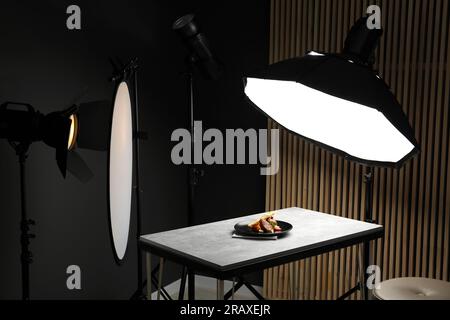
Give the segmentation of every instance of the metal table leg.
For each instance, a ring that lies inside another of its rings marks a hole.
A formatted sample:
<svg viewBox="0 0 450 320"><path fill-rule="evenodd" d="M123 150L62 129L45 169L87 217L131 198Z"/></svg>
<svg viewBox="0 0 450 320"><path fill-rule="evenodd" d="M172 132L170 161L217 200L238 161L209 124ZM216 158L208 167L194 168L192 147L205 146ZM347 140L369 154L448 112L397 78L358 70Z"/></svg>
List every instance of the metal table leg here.
<svg viewBox="0 0 450 320"><path fill-rule="evenodd" d="M192 270L188 270L188 300L192 301L195 300L195 274Z"/></svg>
<svg viewBox="0 0 450 320"><path fill-rule="evenodd" d="M364 251L364 244L359 244L358 247L358 274L360 289L361 294L361 298L362 300L366 300L365 280L364 265L363 261Z"/></svg>
<svg viewBox="0 0 450 320"><path fill-rule="evenodd" d="M184 300L185 288L187 276L187 268L185 267L183 267L182 274L180 281L180 286L178 300Z"/></svg>
<svg viewBox="0 0 450 320"><path fill-rule="evenodd" d="M355 287L352 288L336 300L344 300L346 299L358 291L362 292L361 293L361 297L362 301L367 299L367 295L365 280L366 279L364 258L366 254L365 250L366 244L361 244L357 245L357 258L358 282Z"/></svg>
<svg viewBox="0 0 450 320"><path fill-rule="evenodd" d="M152 293L151 291L152 287L152 280L151 282L152 277L151 260L151 254L152 253L148 252L146 254L146 264L147 282L147 300L151 300L152 299L151 295Z"/></svg>
<svg viewBox="0 0 450 320"><path fill-rule="evenodd" d="M231 298L234 302L235 288L235 277L233 277L232 280L232 290L231 288L232 292L232 296ZM225 297L224 298L225 300Z"/></svg>
<svg viewBox="0 0 450 320"><path fill-rule="evenodd" d="M224 280L217 279L217 300L224 300Z"/></svg>
<svg viewBox="0 0 450 320"><path fill-rule="evenodd" d="M157 300L160 300L161 294L162 281L163 277L164 263L164 258L160 258L160 263L158 277L158 287L157 296Z"/></svg>
<svg viewBox="0 0 450 320"><path fill-rule="evenodd" d="M294 265L295 264L291 263L289 265L289 290L288 299L290 300L294 300L295 289L294 272Z"/></svg>
<svg viewBox="0 0 450 320"><path fill-rule="evenodd" d="M224 299L224 300L228 300L233 296L235 292L239 290L244 284L241 279L238 278L238 282L236 284L234 278L233 284L233 288L231 289L225 294Z"/></svg>
<svg viewBox="0 0 450 320"><path fill-rule="evenodd" d="M265 299L251 284L244 280L243 281L244 285L249 289L258 300L265 300Z"/></svg>
<svg viewBox="0 0 450 320"><path fill-rule="evenodd" d="M251 292L258 300L265 300L265 298L249 283L241 276L237 277L233 278L233 285L231 289L224 295L224 300L229 300L231 296L232 298L234 294L234 293L239 290L242 286L246 286ZM237 278L237 283L236 281Z"/></svg>

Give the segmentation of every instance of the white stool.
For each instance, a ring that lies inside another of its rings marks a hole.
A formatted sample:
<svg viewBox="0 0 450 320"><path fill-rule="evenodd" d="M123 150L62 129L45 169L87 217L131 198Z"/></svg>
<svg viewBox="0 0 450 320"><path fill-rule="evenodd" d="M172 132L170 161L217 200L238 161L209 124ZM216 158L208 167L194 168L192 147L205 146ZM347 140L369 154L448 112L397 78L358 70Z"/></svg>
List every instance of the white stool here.
<svg viewBox="0 0 450 320"><path fill-rule="evenodd" d="M397 278L381 282L379 288L374 290L373 293L376 298L380 300L450 300L450 282L432 279L422 278Z"/></svg>

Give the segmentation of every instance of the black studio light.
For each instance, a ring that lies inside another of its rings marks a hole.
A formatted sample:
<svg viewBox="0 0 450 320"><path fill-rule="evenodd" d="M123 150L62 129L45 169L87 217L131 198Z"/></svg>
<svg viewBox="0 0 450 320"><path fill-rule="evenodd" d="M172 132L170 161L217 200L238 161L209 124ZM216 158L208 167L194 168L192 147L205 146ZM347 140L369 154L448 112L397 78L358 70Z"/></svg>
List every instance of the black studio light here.
<svg viewBox="0 0 450 320"><path fill-rule="evenodd" d="M32 254L29 249L30 240L36 237L30 231L30 226L34 225L35 221L28 218L26 202L26 174L25 165L29 149L32 143L41 141L52 148L56 150L56 162L64 178L66 174L68 148L73 144L76 130L76 123L70 119L76 108L72 107L65 110L44 115L35 109L29 104L13 102L5 102L0 107L0 139L6 139L15 151L19 159L20 169L21 219L20 223L21 235L21 264L22 286L22 299L27 301L30 297L29 278L29 266L32 261Z"/></svg>
<svg viewBox="0 0 450 320"><path fill-rule="evenodd" d="M386 83L373 71L374 55L382 31L377 29L369 30L366 24L367 18L362 18L353 27L348 35L343 52L339 54L310 52L304 57L286 60L272 65L263 71L245 78L245 93L252 103L259 110L289 131L351 160L370 165L398 167L418 151L418 145L411 127L400 105Z"/></svg>
<svg viewBox="0 0 450 320"><path fill-rule="evenodd" d="M66 110L45 115L36 110L29 104L13 102L5 102L0 107L0 138L7 139L17 152L26 153L30 145L34 142L42 141L47 145L56 150L55 158L58 166L63 176L66 177L66 169L68 145L72 143L74 128L74 124L69 117L75 111L72 107Z"/></svg>
<svg viewBox="0 0 450 320"><path fill-rule="evenodd" d="M189 52L187 59L188 64L197 67L204 77L215 80L218 79L222 71L222 67L221 65L211 51L207 38L201 31L197 23L193 14L189 14L179 18L173 23L172 28L180 37L187 48Z"/></svg>
<svg viewBox="0 0 450 320"><path fill-rule="evenodd" d="M367 169L364 176L366 185L365 220L373 224L372 203L373 166L399 168L409 159L419 152L419 146L409 122L400 105L388 86L373 68L375 53L383 30L367 28L367 18L360 18L348 33L342 53L324 53L311 51L303 57L286 60L272 65L265 70L244 78L244 91L251 104L268 117L293 134L353 161L366 165ZM371 257L370 243L364 243L364 265L369 266ZM364 298L368 296L367 287L361 284L344 294L343 300L357 290L362 290Z"/></svg>
<svg viewBox="0 0 450 320"><path fill-rule="evenodd" d="M31 144L37 142L42 142L55 150L55 157L56 163L64 179L67 171L84 183L92 179L93 173L79 154L79 149L101 150L107 150L109 131L105 130L110 109L108 101L96 101L78 105L74 104L70 107L61 111L53 112L45 115L34 109L32 105L26 103L6 102L0 105L0 139L6 139L15 151L19 159L20 168L21 208L21 220L20 224L21 234L21 262L22 284L22 300L30 300L30 294L29 265L33 262L33 255L29 248L30 240L36 237L30 231L30 227L36 224L34 220L28 218L26 195L26 174L25 165Z"/></svg>

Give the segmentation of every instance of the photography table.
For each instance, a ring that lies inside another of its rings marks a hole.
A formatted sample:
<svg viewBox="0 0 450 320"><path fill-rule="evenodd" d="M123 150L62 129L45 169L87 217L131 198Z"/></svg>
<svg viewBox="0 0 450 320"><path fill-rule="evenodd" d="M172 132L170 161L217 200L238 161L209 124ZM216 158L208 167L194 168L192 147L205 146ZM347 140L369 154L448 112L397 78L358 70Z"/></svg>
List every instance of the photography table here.
<svg viewBox="0 0 450 320"><path fill-rule="evenodd" d="M217 279L217 299L229 299L230 293L224 294L224 279L239 279L234 291L244 284L259 298L263 298L243 279L243 275L268 268L285 264L350 246L363 244L383 236L384 230L382 226L318 212L297 208L289 208L275 211L275 219L291 223L294 227L287 235L276 240L254 240L233 238L234 224L244 221L248 223L259 218L263 214L258 214L196 226L147 235L140 236L140 248L147 253L147 279L152 279L151 262L151 253L160 257L158 285L158 300L161 293L162 270L165 259L175 262L187 268L189 276L188 287L189 300L195 299L194 273L198 273ZM359 284L364 283L364 274L362 270L362 250L358 250ZM151 280L147 286L148 298L151 299ZM358 290L356 285L352 292Z"/></svg>

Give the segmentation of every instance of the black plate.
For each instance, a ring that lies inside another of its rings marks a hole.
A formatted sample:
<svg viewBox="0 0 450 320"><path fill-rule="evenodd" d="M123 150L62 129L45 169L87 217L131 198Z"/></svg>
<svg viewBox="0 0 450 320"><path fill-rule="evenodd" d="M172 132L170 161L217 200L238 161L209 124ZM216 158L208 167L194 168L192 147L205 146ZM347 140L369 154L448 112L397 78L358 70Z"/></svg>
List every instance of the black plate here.
<svg viewBox="0 0 450 320"><path fill-rule="evenodd" d="M244 235L258 237L266 237L281 236L286 234L293 229L293 226L289 223L282 221L277 220L278 225L282 228L282 231L273 233L261 233L253 231L248 225L248 224L252 222L243 222L237 223L234 227L237 233L241 235Z"/></svg>

